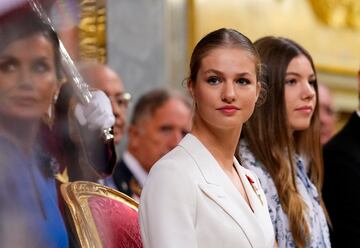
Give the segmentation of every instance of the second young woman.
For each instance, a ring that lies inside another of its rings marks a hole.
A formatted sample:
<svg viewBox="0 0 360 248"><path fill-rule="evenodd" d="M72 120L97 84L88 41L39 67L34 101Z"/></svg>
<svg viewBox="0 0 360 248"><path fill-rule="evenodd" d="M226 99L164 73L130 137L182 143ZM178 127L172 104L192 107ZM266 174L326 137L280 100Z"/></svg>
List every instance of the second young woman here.
<svg viewBox="0 0 360 248"><path fill-rule="evenodd" d="M308 52L295 42L284 38L266 37L254 42L266 71L266 81L268 85L267 98L263 105L255 110L253 115L245 125L244 130L245 139L241 141L240 152L246 166L256 173L265 192L269 206L269 210L274 227L276 237L279 247L330 247L328 230L325 212L320 194L323 177L317 97L318 91L315 70L312 59Z"/></svg>

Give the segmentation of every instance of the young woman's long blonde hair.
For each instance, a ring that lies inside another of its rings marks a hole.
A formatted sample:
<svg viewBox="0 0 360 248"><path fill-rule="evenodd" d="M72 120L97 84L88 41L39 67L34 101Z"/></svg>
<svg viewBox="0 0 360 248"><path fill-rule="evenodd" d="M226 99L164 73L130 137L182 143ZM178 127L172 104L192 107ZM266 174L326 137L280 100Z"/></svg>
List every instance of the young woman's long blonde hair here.
<svg viewBox="0 0 360 248"><path fill-rule="evenodd" d="M265 102L257 108L249 121L245 124L243 132L251 150L257 160L261 161L271 176L275 184L280 200L281 206L288 217L290 228L296 247L305 247L310 235L305 213L307 209L306 205L298 191L296 184L296 165L293 159L296 152L297 153L305 156L309 163L310 172L309 170L310 179L315 185L320 195L323 179L323 170L319 128L318 105L317 103L311 121L310 127L302 131L296 131L293 136L289 136L288 129L284 92L286 70L291 60L299 55L304 55L309 61L315 73L315 68L311 57L307 51L299 45L289 39L270 37L265 37L255 41L255 46L258 50L265 73L264 81L267 83L267 94ZM316 80L314 86L316 93L316 99L318 95L318 88Z"/></svg>

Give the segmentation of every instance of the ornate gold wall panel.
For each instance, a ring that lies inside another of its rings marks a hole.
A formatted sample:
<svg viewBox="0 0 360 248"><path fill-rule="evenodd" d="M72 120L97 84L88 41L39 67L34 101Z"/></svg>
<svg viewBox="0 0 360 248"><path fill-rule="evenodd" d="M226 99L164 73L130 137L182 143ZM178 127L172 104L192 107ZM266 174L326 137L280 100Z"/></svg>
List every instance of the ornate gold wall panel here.
<svg viewBox="0 0 360 248"><path fill-rule="evenodd" d="M360 0L309 0L313 8L314 12L319 19L319 20L328 25L337 28L351 28L356 30L360 30Z"/></svg>
<svg viewBox="0 0 360 248"><path fill-rule="evenodd" d="M79 56L81 60L95 60L105 64L106 60L106 7L105 0L80 0L80 13L79 34L79 42L80 52Z"/></svg>

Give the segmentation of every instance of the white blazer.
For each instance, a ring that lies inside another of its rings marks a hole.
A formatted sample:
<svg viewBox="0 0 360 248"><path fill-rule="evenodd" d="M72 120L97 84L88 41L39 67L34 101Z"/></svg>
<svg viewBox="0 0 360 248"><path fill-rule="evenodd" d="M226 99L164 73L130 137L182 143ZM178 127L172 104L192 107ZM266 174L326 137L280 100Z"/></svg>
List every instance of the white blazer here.
<svg viewBox="0 0 360 248"><path fill-rule="evenodd" d="M255 175L240 165L234 157L234 163L250 202L251 209L212 155L206 148L195 136L188 133L176 147L157 162L151 170L141 195L139 214L142 240L145 248L235 248L240 247L265 248L274 246L274 233L268 210L265 196ZM251 177L250 181L247 176Z"/></svg>

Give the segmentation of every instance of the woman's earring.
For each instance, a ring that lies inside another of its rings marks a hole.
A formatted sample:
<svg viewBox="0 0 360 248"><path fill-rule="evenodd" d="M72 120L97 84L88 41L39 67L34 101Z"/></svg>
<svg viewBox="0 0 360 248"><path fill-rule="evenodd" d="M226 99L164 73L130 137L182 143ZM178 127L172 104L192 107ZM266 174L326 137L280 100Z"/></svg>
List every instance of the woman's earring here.
<svg viewBox="0 0 360 248"><path fill-rule="evenodd" d="M52 100L51 104L50 104L48 109L43 119L44 123L48 125L50 129L52 127L54 123L55 115L55 104L58 98L58 92L56 92L53 97Z"/></svg>

